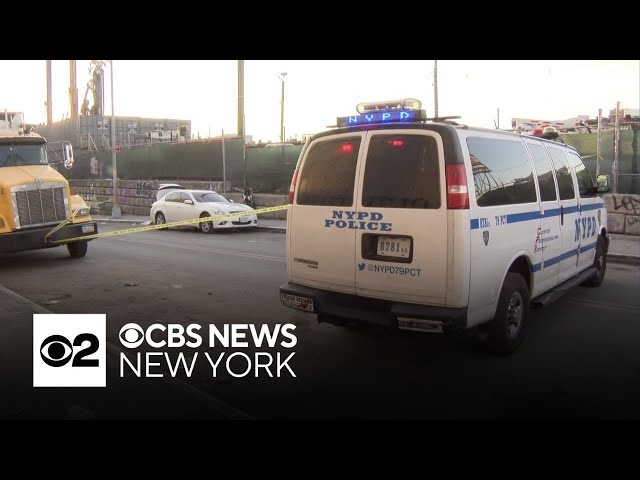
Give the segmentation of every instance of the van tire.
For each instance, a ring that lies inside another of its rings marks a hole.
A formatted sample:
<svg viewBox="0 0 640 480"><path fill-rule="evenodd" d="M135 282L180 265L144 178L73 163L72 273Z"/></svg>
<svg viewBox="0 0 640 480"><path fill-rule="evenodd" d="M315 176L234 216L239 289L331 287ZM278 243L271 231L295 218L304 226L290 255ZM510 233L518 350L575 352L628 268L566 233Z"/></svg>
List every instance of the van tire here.
<svg viewBox="0 0 640 480"><path fill-rule="evenodd" d="M69 254L72 258L81 258L85 256L87 252L88 248L88 241L84 240L85 241L79 241L68 243L67 247Z"/></svg>
<svg viewBox="0 0 640 480"><path fill-rule="evenodd" d="M581 284L588 287L597 287L601 285L604 279L606 271L606 261L607 251L605 239L600 235L598 235L596 246L596 250L593 265L596 269L596 273L591 277Z"/></svg>
<svg viewBox="0 0 640 480"><path fill-rule="evenodd" d="M501 356L509 355L516 351L523 339L526 329L529 312L529 305L530 295L526 281L519 273L507 272L500 294L494 319L488 324L487 335L488 346L491 352Z"/></svg>

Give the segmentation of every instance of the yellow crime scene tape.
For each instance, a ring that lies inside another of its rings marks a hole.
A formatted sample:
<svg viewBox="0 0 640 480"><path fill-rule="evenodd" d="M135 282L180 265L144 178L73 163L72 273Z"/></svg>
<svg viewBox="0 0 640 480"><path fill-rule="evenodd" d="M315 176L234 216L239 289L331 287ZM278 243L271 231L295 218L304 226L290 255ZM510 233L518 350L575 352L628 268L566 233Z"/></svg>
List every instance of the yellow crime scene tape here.
<svg viewBox="0 0 640 480"><path fill-rule="evenodd" d="M235 212L207 217L197 218L160 224L155 224L139 227L125 229L101 233L68 239L58 240L53 241L50 243L67 243L75 241L95 239L112 236L149 231L168 228L172 227L190 225L227 218L237 217L256 214L257 215L271 212L284 210L288 209L289 204L271 207L267 207L247 212ZM57 226L45 236L45 238L61 228L75 217L77 210L71 217Z"/></svg>
<svg viewBox="0 0 640 480"><path fill-rule="evenodd" d="M77 214L80 210L79 208L72 212L72 215L59 224L46 234L44 240L47 241L48 237L56 232L68 223L74 219Z"/></svg>

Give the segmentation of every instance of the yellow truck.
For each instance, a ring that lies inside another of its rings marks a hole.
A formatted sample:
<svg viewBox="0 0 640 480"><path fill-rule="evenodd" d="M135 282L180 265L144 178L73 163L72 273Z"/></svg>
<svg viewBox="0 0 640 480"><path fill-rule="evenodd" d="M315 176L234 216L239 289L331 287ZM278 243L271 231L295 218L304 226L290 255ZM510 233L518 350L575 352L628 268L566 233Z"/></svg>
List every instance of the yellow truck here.
<svg viewBox="0 0 640 480"><path fill-rule="evenodd" d="M22 113L5 111L0 114L0 254L60 246L65 244L71 257L80 258L86 256L88 241L81 238L98 233L97 225L90 216L90 209L81 197L72 193L67 179L51 166L48 156L47 140L34 132L26 132ZM61 142L61 161L66 169L73 166L73 150L70 142Z"/></svg>

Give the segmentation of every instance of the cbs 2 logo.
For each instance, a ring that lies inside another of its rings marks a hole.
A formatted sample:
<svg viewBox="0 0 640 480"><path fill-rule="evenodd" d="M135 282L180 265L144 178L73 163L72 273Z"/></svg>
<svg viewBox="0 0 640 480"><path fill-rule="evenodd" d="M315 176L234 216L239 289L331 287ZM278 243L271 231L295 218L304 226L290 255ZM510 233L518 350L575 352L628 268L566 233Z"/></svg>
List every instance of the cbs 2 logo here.
<svg viewBox="0 0 640 480"><path fill-rule="evenodd" d="M76 336L72 344L66 337L59 335L52 335L44 339L41 345L40 354L43 361L48 365L52 367L61 367L67 364L73 356L72 367L99 367L99 359L86 359L86 357L98 351L99 345L99 340L95 335L88 333L84 333ZM81 347L84 342L90 342L88 346L78 351L74 354L73 347Z"/></svg>

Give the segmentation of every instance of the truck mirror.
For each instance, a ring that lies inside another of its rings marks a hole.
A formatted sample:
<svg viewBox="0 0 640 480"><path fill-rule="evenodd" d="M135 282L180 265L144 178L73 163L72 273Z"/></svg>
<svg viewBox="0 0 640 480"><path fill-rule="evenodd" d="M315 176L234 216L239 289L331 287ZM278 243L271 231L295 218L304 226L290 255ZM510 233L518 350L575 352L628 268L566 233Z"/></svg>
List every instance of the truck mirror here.
<svg viewBox="0 0 640 480"><path fill-rule="evenodd" d="M63 162L64 166L67 170L72 168L74 163L73 148L71 144L72 143L63 143Z"/></svg>

